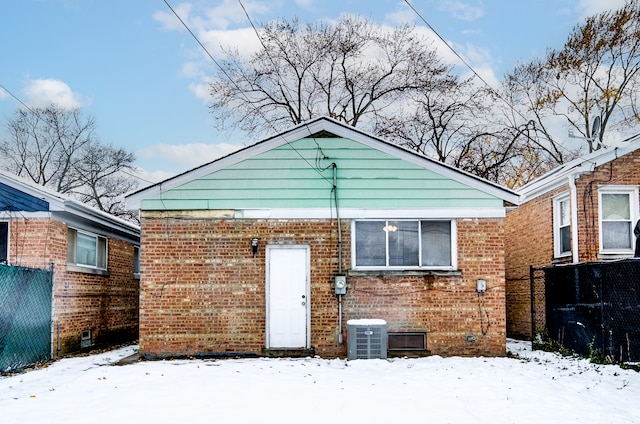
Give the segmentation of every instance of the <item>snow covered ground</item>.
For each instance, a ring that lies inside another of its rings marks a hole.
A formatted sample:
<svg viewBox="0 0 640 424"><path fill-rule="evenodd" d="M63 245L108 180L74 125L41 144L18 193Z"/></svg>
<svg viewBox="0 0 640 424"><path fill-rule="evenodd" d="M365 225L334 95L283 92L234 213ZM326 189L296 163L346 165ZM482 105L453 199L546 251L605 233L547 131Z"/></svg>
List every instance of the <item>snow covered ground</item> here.
<svg viewBox="0 0 640 424"><path fill-rule="evenodd" d="M122 366L111 365L135 352L135 345L96 355L60 360L47 367L0 379L0 423L259 423L462 423L640 423L640 373L611 365L594 365L583 359L569 358L541 351L532 351L528 342L509 340L507 349L521 358L443 358L436 356L418 359L362 360L322 359L318 358L144 361Z"/></svg>

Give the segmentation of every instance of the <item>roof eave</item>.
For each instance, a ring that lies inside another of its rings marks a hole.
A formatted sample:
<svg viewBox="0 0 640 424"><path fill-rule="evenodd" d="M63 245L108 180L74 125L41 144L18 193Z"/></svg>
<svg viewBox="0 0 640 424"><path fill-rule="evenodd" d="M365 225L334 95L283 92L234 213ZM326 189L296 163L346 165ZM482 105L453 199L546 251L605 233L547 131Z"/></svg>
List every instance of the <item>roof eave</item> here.
<svg viewBox="0 0 640 424"><path fill-rule="evenodd" d="M371 141L377 141L376 148L396 156L400 155L405 159L417 165L440 173L455 180L469 185L479 190L508 202L517 204L519 200L518 194L514 191L443 163L361 131L356 128L327 117L321 117L301 124L284 132L269 137L252 145L206 164L130 194L125 199L127 210L139 210L143 199L161 195L163 191L168 190L220 169L284 144L301 139L322 131L328 131L341 137L350 139L371 146Z"/></svg>

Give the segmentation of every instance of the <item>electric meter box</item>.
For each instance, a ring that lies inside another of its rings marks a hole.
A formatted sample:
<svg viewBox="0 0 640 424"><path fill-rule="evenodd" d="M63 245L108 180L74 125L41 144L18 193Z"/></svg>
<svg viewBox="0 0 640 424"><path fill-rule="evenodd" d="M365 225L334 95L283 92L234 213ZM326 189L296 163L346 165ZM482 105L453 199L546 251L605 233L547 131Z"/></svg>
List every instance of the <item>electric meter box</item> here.
<svg viewBox="0 0 640 424"><path fill-rule="evenodd" d="M342 295L346 294L346 276L344 275L336 275L334 278L334 286L335 294L338 295Z"/></svg>

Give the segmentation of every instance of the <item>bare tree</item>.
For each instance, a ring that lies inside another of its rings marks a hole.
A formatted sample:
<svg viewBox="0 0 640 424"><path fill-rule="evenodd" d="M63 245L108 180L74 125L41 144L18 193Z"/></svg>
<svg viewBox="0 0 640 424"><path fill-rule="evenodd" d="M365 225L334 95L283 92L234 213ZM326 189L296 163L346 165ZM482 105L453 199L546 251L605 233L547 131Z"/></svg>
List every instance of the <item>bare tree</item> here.
<svg viewBox="0 0 640 424"><path fill-rule="evenodd" d="M449 84L443 84L430 90L416 93L406 105L407 111L388 117L384 117L378 121L376 132L401 145L443 162L454 163L477 133L487 131L488 122L483 122L482 114L488 112L488 103L485 96L492 94L486 90L474 86L471 80L459 81L453 78Z"/></svg>
<svg viewBox="0 0 640 424"><path fill-rule="evenodd" d="M505 79L506 92L515 103L526 107L524 114L536 124L538 145L559 163L564 163L563 153L566 149L563 137L553 136L552 125L559 118L568 129L572 137L584 139L589 152L599 149L609 132L613 131L622 132L628 127L638 123L640 117L637 113L634 88L638 83L640 67L640 8L637 0L629 0L623 8L612 12L608 11L590 17L573 29L562 49L549 51L544 59L536 59L528 63L518 65ZM598 131L593 134L595 120L599 122L595 127Z"/></svg>
<svg viewBox="0 0 640 424"><path fill-rule="evenodd" d="M212 99L211 108L219 127L232 126L250 134L282 129L319 116L329 116L353 126L366 124L372 128L380 117L393 115L397 110L396 103L420 91L428 91L442 84L451 84L453 78L449 68L441 62L430 42L419 36L411 26L396 27L390 30L374 26L370 21L356 17L344 17L334 25L322 24L299 25L297 21L289 23L283 21L266 24L259 33L264 48L246 60L238 51L227 50L228 58L210 85Z"/></svg>
<svg viewBox="0 0 640 424"><path fill-rule="evenodd" d="M76 197L83 202L109 213L119 216L128 215L124 209L122 202L122 196L137 187L137 181L122 171L133 171L134 155L122 148L96 142L92 142L83 146L71 171L71 178L81 184L79 188L72 190Z"/></svg>
<svg viewBox="0 0 640 424"><path fill-rule="evenodd" d="M66 193L78 187L76 182L69 179L75 152L95 139L95 122L92 118L84 119L78 109L66 111L54 105L45 108L17 110L15 116L7 122L7 128L9 132L9 139L3 140L0 146L0 153L3 157L3 164L6 169L20 176L26 177L38 184L50 187L61 193Z"/></svg>
<svg viewBox="0 0 640 424"><path fill-rule="evenodd" d="M0 141L0 162L5 169L19 176L25 177L40 185L49 187L61 193L70 195L103 211L127 218L131 218L121 205L123 195L136 187L137 182L126 175L124 171L134 171L133 163L135 159L134 155L123 149L102 143L96 136L96 122L92 117L84 118L79 109L66 110L54 105L48 107L16 111L15 116L7 121L8 138Z"/></svg>

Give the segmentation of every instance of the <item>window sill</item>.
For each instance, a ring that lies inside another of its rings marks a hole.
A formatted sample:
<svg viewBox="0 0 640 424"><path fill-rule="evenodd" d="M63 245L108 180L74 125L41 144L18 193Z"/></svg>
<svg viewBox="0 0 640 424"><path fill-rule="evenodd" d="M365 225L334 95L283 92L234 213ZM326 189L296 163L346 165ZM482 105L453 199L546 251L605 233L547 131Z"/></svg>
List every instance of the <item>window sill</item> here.
<svg viewBox="0 0 640 424"><path fill-rule="evenodd" d="M110 272L107 270L78 266L77 265L67 264L67 272L74 272L101 276L108 277L110 276Z"/></svg>
<svg viewBox="0 0 640 424"><path fill-rule="evenodd" d="M561 264L568 263L572 261L572 256L570 255L561 255L563 256L558 256L553 258L551 262L553 264Z"/></svg>
<svg viewBox="0 0 640 424"><path fill-rule="evenodd" d="M628 253L601 253L603 252L598 253L597 258L598 260L605 261L617 260L624 259L628 259L633 257L634 256L634 252L632 251Z"/></svg>
<svg viewBox="0 0 640 424"><path fill-rule="evenodd" d="M348 270L348 276L354 276L352 277L363 276L383 275L396 276L424 276L428 275L435 276L461 276L462 272L459 270L403 270L381 269L377 270Z"/></svg>
<svg viewBox="0 0 640 424"><path fill-rule="evenodd" d="M140 278L140 273L134 273L133 276L134 279L139 280Z"/></svg>

